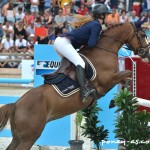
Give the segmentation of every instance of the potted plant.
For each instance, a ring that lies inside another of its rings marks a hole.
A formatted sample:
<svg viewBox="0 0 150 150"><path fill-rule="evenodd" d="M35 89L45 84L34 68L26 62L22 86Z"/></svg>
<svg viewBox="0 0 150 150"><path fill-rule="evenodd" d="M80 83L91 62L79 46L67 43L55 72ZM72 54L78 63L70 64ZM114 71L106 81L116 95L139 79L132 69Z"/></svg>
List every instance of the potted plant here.
<svg viewBox="0 0 150 150"><path fill-rule="evenodd" d="M150 119L150 113L145 111L146 110L140 111L138 111L138 106L137 102L136 97L133 96L132 92L128 91L127 87L123 90L121 89L119 94L116 95L114 100L115 102L115 106L119 107L118 108L116 111L117 114L120 113L115 121L115 125L116 129L113 131L116 133L116 137L120 140L122 140L122 145L119 145L119 149L122 150L122 149L127 150L149 150L150 148L150 144L149 140L150 136L150 128L148 125L148 123Z"/></svg>
<svg viewBox="0 0 150 150"><path fill-rule="evenodd" d="M96 146L96 150L100 150L101 149L100 142L102 142L102 140L107 140L108 134L108 130L106 129L104 129L104 125L99 126L100 120L98 119L98 115L99 111L101 111L103 110L99 107L98 106L97 102L89 109L87 108L82 111L82 113L85 118L85 124L82 126L80 127L84 130L82 130L82 135L87 137L91 139L91 141L93 141Z"/></svg>
<svg viewBox="0 0 150 150"><path fill-rule="evenodd" d="M76 133L75 140L70 140L69 142L70 146L70 150L82 150L82 146L84 142L84 141L79 139L80 137L80 133L81 135L80 129L81 123L83 118L82 111L78 111L76 114L75 121L76 129Z"/></svg>
<svg viewBox="0 0 150 150"><path fill-rule="evenodd" d="M102 142L102 140L107 140L108 132L108 131L106 128L105 130L103 125L99 126L98 125L100 122L99 118L98 120L98 115L99 111L103 111L102 110L99 106L98 108L98 104L97 101L94 105L89 108L87 108L83 110L77 112L75 121L76 125L76 140L70 140L69 143L71 147L70 146L70 150L82 150L82 145L84 142L83 140L79 140L81 135L91 139L91 141L93 141L96 146L96 150L100 150L101 149L100 142ZM84 116L85 121L84 125L81 126L81 123L83 119ZM82 132L81 130L82 128Z"/></svg>

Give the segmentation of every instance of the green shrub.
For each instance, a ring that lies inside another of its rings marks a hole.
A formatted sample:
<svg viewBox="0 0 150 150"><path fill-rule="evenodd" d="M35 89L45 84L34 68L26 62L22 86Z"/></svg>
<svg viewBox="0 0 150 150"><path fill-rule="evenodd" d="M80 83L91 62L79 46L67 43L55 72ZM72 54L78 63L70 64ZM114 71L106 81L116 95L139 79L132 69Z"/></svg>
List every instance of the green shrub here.
<svg viewBox="0 0 150 150"><path fill-rule="evenodd" d="M142 111L138 111L138 106L136 97L133 96L132 92L128 91L129 90L125 88L123 91L121 88L120 93L115 96L115 105L118 107L116 111L117 115L118 113L117 118L115 121L115 125L116 129L114 131L116 135L116 139L117 138L124 141L125 143L124 148L127 150L150 150L150 141L147 140L150 139L150 126L149 128L148 123L150 120L150 113L144 110Z"/></svg>

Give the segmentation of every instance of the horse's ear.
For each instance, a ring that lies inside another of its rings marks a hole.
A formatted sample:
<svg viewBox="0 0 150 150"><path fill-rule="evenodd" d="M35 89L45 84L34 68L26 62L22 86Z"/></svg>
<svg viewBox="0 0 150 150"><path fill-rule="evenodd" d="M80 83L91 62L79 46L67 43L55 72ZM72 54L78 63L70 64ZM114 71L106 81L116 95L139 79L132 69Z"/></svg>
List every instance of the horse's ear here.
<svg viewBox="0 0 150 150"><path fill-rule="evenodd" d="M147 17L143 17L138 20L138 21L134 23L136 28L139 29L140 29L142 24L147 21L148 18Z"/></svg>

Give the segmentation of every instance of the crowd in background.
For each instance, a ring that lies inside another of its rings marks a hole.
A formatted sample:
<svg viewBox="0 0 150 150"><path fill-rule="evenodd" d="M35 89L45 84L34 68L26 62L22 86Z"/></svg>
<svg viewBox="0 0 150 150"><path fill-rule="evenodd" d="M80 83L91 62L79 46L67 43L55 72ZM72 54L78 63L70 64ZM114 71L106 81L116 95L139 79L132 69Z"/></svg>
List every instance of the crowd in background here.
<svg viewBox="0 0 150 150"><path fill-rule="evenodd" d="M20 56L10 55L2 56L1 53L11 53L9 54L15 53L34 54L34 45L39 44L53 44L55 39L59 34L73 30L71 24L78 21L73 14L79 14L85 16L91 16L92 6L98 3L105 3L112 12L105 20L106 26L107 27L118 23L133 22L137 21L141 16L146 15L149 17L148 22L143 26L149 38L150 18L150 0L130 0L127 8L127 0L26 0L28 1L22 0L1 0L0 3L0 42L1 40L0 49L0 68L17 68L19 64L19 61L10 61L8 60L23 59L33 59L33 56ZM44 36L36 34L36 28L46 28L46 35Z"/></svg>

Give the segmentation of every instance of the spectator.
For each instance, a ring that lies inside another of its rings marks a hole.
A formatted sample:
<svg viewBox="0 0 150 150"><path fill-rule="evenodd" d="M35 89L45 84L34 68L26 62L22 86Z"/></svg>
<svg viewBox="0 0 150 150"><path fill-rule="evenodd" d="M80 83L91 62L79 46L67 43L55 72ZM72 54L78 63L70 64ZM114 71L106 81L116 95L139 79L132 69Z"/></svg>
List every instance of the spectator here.
<svg viewBox="0 0 150 150"><path fill-rule="evenodd" d="M58 16L59 8L61 8L60 5L60 0L52 0L52 8L51 9L53 17L55 17L57 14Z"/></svg>
<svg viewBox="0 0 150 150"><path fill-rule="evenodd" d="M15 13L16 13L13 7L13 4L11 3L9 3L6 13L6 20L11 21L9 22L15 23Z"/></svg>
<svg viewBox="0 0 150 150"><path fill-rule="evenodd" d="M14 29L12 25L11 26L9 21L6 21L6 24L2 26L3 31L4 35L3 38L6 38L6 34L10 34L11 39L13 39L14 31Z"/></svg>
<svg viewBox="0 0 150 150"><path fill-rule="evenodd" d="M61 0L60 3L60 8L62 8L62 10L65 6L65 4L70 4L71 5L72 0Z"/></svg>
<svg viewBox="0 0 150 150"><path fill-rule="evenodd" d="M118 8L119 13L120 12L125 9L125 5L124 0L119 0L118 3L119 1Z"/></svg>
<svg viewBox="0 0 150 150"><path fill-rule="evenodd" d="M8 0L1 0L0 4L0 8L3 8L4 5L7 4Z"/></svg>
<svg viewBox="0 0 150 150"><path fill-rule="evenodd" d="M25 15L23 11L22 7L18 7L18 12L17 12L15 17L16 21L16 22L21 21L23 21Z"/></svg>
<svg viewBox="0 0 150 150"><path fill-rule="evenodd" d="M3 35L2 23L0 23L0 42L1 42Z"/></svg>
<svg viewBox="0 0 150 150"><path fill-rule="evenodd" d="M55 28L53 23L49 23L47 26L48 30L48 37L49 39L48 44L52 44L53 45L54 44L55 36Z"/></svg>
<svg viewBox="0 0 150 150"><path fill-rule="evenodd" d="M111 9L117 9L118 7L118 0L110 0Z"/></svg>
<svg viewBox="0 0 150 150"><path fill-rule="evenodd" d="M40 4L39 2L39 12L45 13L44 12L44 2L45 4L44 0L39 0Z"/></svg>
<svg viewBox="0 0 150 150"><path fill-rule="evenodd" d="M90 12L92 11L92 5L94 2L94 0L81 0L82 3L87 7Z"/></svg>
<svg viewBox="0 0 150 150"><path fill-rule="evenodd" d="M2 6L2 12L1 12L3 16L7 17L6 16L7 10L9 6L11 0L8 0L6 4L5 4L3 8Z"/></svg>
<svg viewBox="0 0 150 150"><path fill-rule="evenodd" d="M38 36L37 39L37 43L40 44L48 44L49 41L48 37Z"/></svg>
<svg viewBox="0 0 150 150"><path fill-rule="evenodd" d="M73 0L73 3L75 3L75 5L78 9L79 8L81 4L81 0ZM76 8L75 7L75 9L76 9Z"/></svg>
<svg viewBox="0 0 150 150"><path fill-rule="evenodd" d="M85 4L81 3L81 4L78 10L77 11L78 14L82 15L86 15L86 14L88 11L88 9Z"/></svg>
<svg viewBox="0 0 150 150"><path fill-rule="evenodd" d="M55 22L55 31L56 37L57 35L62 33L62 30L64 26L65 20L66 22L66 18L67 17L63 16L63 10L61 7L59 10L59 14L55 16L55 20L54 18Z"/></svg>
<svg viewBox="0 0 150 150"><path fill-rule="evenodd" d="M71 7L69 3L64 3L63 12L64 17L65 16L69 13L71 12Z"/></svg>
<svg viewBox="0 0 150 150"><path fill-rule="evenodd" d="M133 3L132 10L136 11L136 15L139 17L140 17L141 9L141 4L142 0L134 0Z"/></svg>
<svg viewBox="0 0 150 150"><path fill-rule="evenodd" d="M42 18L39 14L35 19L35 25L34 23L35 27L41 27L42 23Z"/></svg>
<svg viewBox="0 0 150 150"><path fill-rule="evenodd" d="M51 8L51 0L44 0L44 10Z"/></svg>
<svg viewBox="0 0 150 150"><path fill-rule="evenodd" d="M9 58L11 61L8 62L8 68L18 68L19 62L15 60L19 59L18 58L18 56L10 55ZM13 54L18 53L16 52L14 47L13 46L10 50L10 53ZM15 61L12 61L13 60Z"/></svg>
<svg viewBox="0 0 150 150"><path fill-rule="evenodd" d="M32 16L29 10L27 10L24 17L23 22L24 20L25 27L28 27L34 19L34 18L33 14Z"/></svg>
<svg viewBox="0 0 150 150"><path fill-rule="evenodd" d="M25 29L24 30L24 25L22 21L20 21L17 23L16 24L14 28L14 40L18 39L20 34L22 35L24 39L27 39L27 33Z"/></svg>
<svg viewBox="0 0 150 150"><path fill-rule="evenodd" d="M17 53L18 52L26 52L27 50L27 42L24 38L23 39L24 35L20 34L18 35L18 39L15 40L15 45Z"/></svg>
<svg viewBox="0 0 150 150"><path fill-rule="evenodd" d="M11 38L10 40L10 34L7 34L6 37L6 39L3 39L1 43L2 43L2 48L5 49L6 52L8 53L13 46L14 48L14 42Z"/></svg>
<svg viewBox="0 0 150 150"><path fill-rule="evenodd" d="M39 0L30 0L31 6L30 5L30 10L33 16L37 16L39 11L39 7L38 9L40 3Z"/></svg>
<svg viewBox="0 0 150 150"><path fill-rule="evenodd" d="M35 39L35 35L34 34L30 34L27 44L28 50L29 53L34 54L34 45L38 44L36 40Z"/></svg>
<svg viewBox="0 0 150 150"><path fill-rule="evenodd" d="M8 64L9 58L8 56L4 56L0 55L0 68L8 68ZM4 49L2 49L1 53L6 53L8 52Z"/></svg>
<svg viewBox="0 0 150 150"><path fill-rule="evenodd" d="M0 13L0 23L3 24L4 22L4 17L1 13L1 10Z"/></svg>
<svg viewBox="0 0 150 150"><path fill-rule="evenodd" d="M131 12L132 10L132 8L134 0L129 0L128 5L128 6L127 10Z"/></svg>
<svg viewBox="0 0 150 150"><path fill-rule="evenodd" d="M144 11L148 11L146 12L150 11L150 0L144 0L144 4L143 7Z"/></svg>
<svg viewBox="0 0 150 150"><path fill-rule="evenodd" d="M136 16L136 11L134 9L131 13L131 17L130 15L129 20L131 22L136 22L139 18L140 17Z"/></svg>
<svg viewBox="0 0 150 150"><path fill-rule="evenodd" d="M141 12L140 16L143 17L148 17L148 11L145 11Z"/></svg>
<svg viewBox="0 0 150 150"><path fill-rule="evenodd" d="M148 21L147 21L150 25L150 10L147 14L148 18Z"/></svg>
<svg viewBox="0 0 150 150"><path fill-rule="evenodd" d="M36 39L38 43L39 44L48 44L48 31L46 26L45 28L45 26L41 24L41 27L36 27L35 29L35 33Z"/></svg>
<svg viewBox="0 0 150 150"><path fill-rule="evenodd" d="M125 10L122 10L120 15L119 22L122 23L129 22L129 19L127 15Z"/></svg>
<svg viewBox="0 0 150 150"><path fill-rule="evenodd" d="M28 38L30 34L35 34L35 27L34 22L33 20L29 26L28 26L26 30L27 32L27 33Z"/></svg>
<svg viewBox="0 0 150 150"><path fill-rule="evenodd" d="M72 24L76 23L78 21L77 18L76 19L72 13L69 13L66 17L66 22L68 27L66 28L70 31L73 29Z"/></svg>
<svg viewBox="0 0 150 150"><path fill-rule="evenodd" d="M114 7L112 10L112 14L109 14L106 19L106 22L107 26L111 26L112 25L120 23L119 22L119 14Z"/></svg>
<svg viewBox="0 0 150 150"><path fill-rule="evenodd" d="M44 24L45 25L46 25L52 22L52 15L50 11L49 10L45 10L44 12L44 16L42 17L42 21Z"/></svg>

